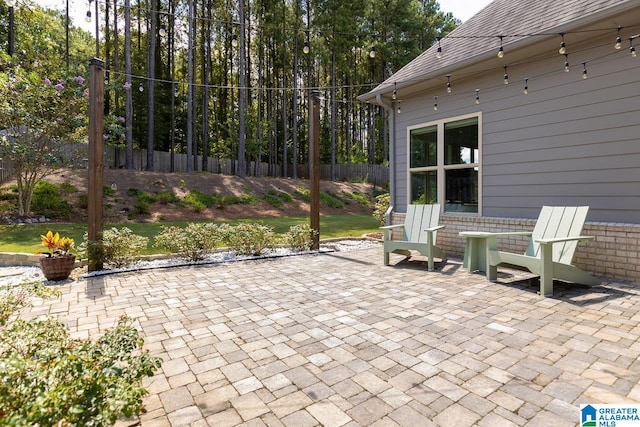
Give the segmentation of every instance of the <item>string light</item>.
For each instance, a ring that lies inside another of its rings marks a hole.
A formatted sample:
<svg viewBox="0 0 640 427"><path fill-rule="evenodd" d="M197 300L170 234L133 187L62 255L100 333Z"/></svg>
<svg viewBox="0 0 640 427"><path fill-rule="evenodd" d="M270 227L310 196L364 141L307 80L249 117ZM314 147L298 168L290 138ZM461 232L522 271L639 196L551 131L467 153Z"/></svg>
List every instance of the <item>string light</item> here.
<svg viewBox="0 0 640 427"><path fill-rule="evenodd" d="M480 104L480 100L479 93L480 89L476 89L476 93L475 102L476 104Z"/></svg>
<svg viewBox="0 0 640 427"><path fill-rule="evenodd" d="M434 96L434 106L433 108L436 112L438 109L438 96Z"/></svg>
<svg viewBox="0 0 640 427"><path fill-rule="evenodd" d="M304 54L308 54L310 52L310 48L308 43L306 40L304 43L303 50L302 50Z"/></svg>
<svg viewBox="0 0 640 427"><path fill-rule="evenodd" d="M164 25L161 25L159 31L160 38L161 37L165 37L166 35L166 29Z"/></svg>
<svg viewBox="0 0 640 427"><path fill-rule="evenodd" d="M528 78L525 78L525 85L523 90L523 94L527 95L529 93L528 88Z"/></svg>
<svg viewBox="0 0 640 427"><path fill-rule="evenodd" d="M402 113L400 103L402 101L398 101L397 104L397 114L401 114Z"/></svg>
<svg viewBox="0 0 640 427"><path fill-rule="evenodd" d="M450 81L451 75L447 75L447 93L451 93L452 91L452 89Z"/></svg>
<svg viewBox="0 0 640 427"><path fill-rule="evenodd" d="M507 65L505 65L504 68L504 84L507 85L509 84L508 77Z"/></svg>
<svg viewBox="0 0 640 427"><path fill-rule="evenodd" d="M582 64L583 66L582 79L587 79L588 77L587 69L586 66L586 62L583 62Z"/></svg>
<svg viewBox="0 0 640 427"><path fill-rule="evenodd" d="M498 58L502 59L504 56L504 51L502 43L503 41L503 36L498 36L500 39L500 46L497 54Z"/></svg>
<svg viewBox="0 0 640 427"><path fill-rule="evenodd" d="M560 33L561 37L562 37L562 41L561 41L559 50L559 54L565 54L566 52L566 47L564 37L565 34L564 33Z"/></svg>
<svg viewBox="0 0 640 427"><path fill-rule="evenodd" d="M376 50L375 46L372 46L369 52L369 56L372 60L373 59L376 57Z"/></svg>
<svg viewBox="0 0 640 427"><path fill-rule="evenodd" d="M568 60L568 54L565 54L565 58L564 69L565 72L569 72L570 70L570 66Z"/></svg>
<svg viewBox="0 0 640 427"><path fill-rule="evenodd" d="M6 0L5 2L8 7L11 8L15 7L16 3L16 1L14 0Z"/></svg>
<svg viewBox="0 0 640 427"><path fill-rule="evenodd" d="M91 11L88 10L85 17L85 22L90 23L91 21Z"/></svg>
<svg viewBox="0 0 640 427"><path fill-rule="evenodd" d="M615 45L614 44L614 48L617 50L620 50L622 46L622 40L620 36L621 27L619 26L617 30L618 32Z"/></svg>
<svg viewBox="0 0 640 427"><path fill-rule="evenodd" d="M629 50L632 57L637 57L636 49L634 48L633 43L633 37L630 37L629 40L630 46Z"/></svg>
<svg viewBox="0 0 640 427"><path fill-rule="evenodd" d="M144 88L142 84L140 84L138 90L140 91L138 92L143 92L144 90Z"/></svg>
<svg viewBox="0 0 640 427"><path fill-rule="evenodd" d="M442 50L440 40L441 42L441 37L437 37L438 47L437 46L436 58L439 59L442 57Z"/></svg>
<svg viewBox="0 0 640 427"><path fill-rule="evenodd" d="M395 100L397 99L397 93L396 84L394 81L394 89L392 95L392 99Z"/></svg>

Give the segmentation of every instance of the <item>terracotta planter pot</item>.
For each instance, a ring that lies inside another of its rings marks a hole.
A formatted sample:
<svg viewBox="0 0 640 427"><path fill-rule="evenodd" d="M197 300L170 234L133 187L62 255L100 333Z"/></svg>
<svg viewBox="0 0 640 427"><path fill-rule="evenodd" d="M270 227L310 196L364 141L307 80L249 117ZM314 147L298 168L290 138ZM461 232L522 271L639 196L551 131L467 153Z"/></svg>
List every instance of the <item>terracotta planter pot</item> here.
<svg viewBox="0 0 640 427"><path fill-rule="evenodd" d="M68 278L75 265L75 255L66 255L59 257L44 257L39 259L42 271L47 280L54 281L64 280Z"/></svg>

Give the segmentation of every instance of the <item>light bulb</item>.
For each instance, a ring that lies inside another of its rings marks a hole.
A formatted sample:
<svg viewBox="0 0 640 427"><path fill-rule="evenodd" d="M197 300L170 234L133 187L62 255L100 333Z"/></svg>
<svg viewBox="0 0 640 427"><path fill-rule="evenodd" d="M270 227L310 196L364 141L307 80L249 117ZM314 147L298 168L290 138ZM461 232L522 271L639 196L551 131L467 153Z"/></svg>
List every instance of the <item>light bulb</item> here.
<svg viewBox="0 0 640 427"><path fill-rule="evenodd" d="M234 35L232 38L231 43L233 47L237 47L238 45L238 41L237 36Z"/></svg>
<svg viewBox="0 0 640 427"><path fill-rule="evenodd" d="M566 48L565 43L563 40L560 45L559 51L559 54L565 54L566 52Z"/></svg>
<svg viewBox="0 0 640 427"><path fill-rule="evenodd" d="M564 69L565 72L569 72L570 70L570 68L568 60L568 54L565 54L565 58Z"/></svg>
<svg viewBox="0 0 640 427"><path fill-rule="evenodd" d="M437 59L441 59L442 55L442 49L440 46L437 48L436 57Z"/></svg>
<svg viewBox="0 0 640 427"><path fill-rule="evenodd" d="M587 79L588 77L586 66L586 63L583 63L583 68L582 79Z"/></svg>
<svg viewBox="0 0 640 427"><path fill-rule="evenodd" d="M504 51L502 46L501 45L497 54L498 58L502 59L504 56Z"/></svg>
<svg viewBox="0 0 640 427"><path fill-rule="evenodd" d="M525 79L525 85L523 90L523 94L527 95L529 91L528 90L528 79Z"/></svg>
<svg viewBox="0 0 640 427"><path fill-rule="evenodd" d="M452 91L450 80L451 75L447 75L447 93L451 93Z"/></svg>
<svg viewBox="0 0 640 427"><path fill-rule="evenodd" d="M437 102L438 98L436 95L434 98L434 105L433 109L436 111L438 110L438 106Z"/></svg>
<svg viewBox="0 0 640 427"><path fill-rule="evenodd" d="M372 59L374 59L376 56L376 51L375 47L371 47L371 49L369 53L369 57Z"/></svg>
<svg viewBox="0 0 640 427"><path fill-rule="evenodd" d="M637 53L634 47L632 45L630 48L630 52L632 57L637 57Z"/></svg>
<svg viewBox="0 0 640 427"><path fill-rule="evenodd" d="M310 48L307 42L305 42L303 48L303 52L304 54L308 54L310 52Z"/></svg>
<svg viewBox="0 0 640 427"><path fill-rule="evenodd" d="M401 109L400 104L398 104L397 109L397 114L401 114L402 113Z"/></svg>
<svg viewBox="0 0 640 427"><path fill-rule="evenodd" d="M143 85L141 83L139 86L139 91L142 92L144 91Z"/></svg>
<svg viewBox="0 0 640 427"><path fill-rule="evenodd" d="M6 0L6 4L9 8L13 8L16 4L16 1L14 0Z"/></svg>
<svg viewBox="0 0 640 427"><path fill-rule="evenodd" d="M476 89L476 93L475 102L476 104L480 104L479 91L479 89Z"/></svg>
<svg viewBox="0 0 640 427"><path fill-rule="evenodd" d="M620 36L619 35L616 39L616 42L614 46L616 50L617 50L621 49L622 45L622 41Z"/></svg>
<svg viewBox="0 0 640 427"><path fill-rule="evenodd" d="M85 18L85 21L88 23L92 22L91 21L91 11L87 11Z"/></svg>
<svg viewBox="0 0 640 427"><path fill-rule="evenodd" d="M160 27L159 32L160 37L165 37L166 35L166 29L163 24L163 26Z"/></svg>
<svg viewBox="0 0 640 427"><path fill-rule="evenodd" d="M397 93L396 89L394 89L392 95L392 99L395 100L397 99Z"/></svg>
<svg viewBox="0 0 640 427"><path fill-rule="evenodd" d="M504 66L504 84L507 85L509 84L508 78L507 67L508 66Z"/></svg>

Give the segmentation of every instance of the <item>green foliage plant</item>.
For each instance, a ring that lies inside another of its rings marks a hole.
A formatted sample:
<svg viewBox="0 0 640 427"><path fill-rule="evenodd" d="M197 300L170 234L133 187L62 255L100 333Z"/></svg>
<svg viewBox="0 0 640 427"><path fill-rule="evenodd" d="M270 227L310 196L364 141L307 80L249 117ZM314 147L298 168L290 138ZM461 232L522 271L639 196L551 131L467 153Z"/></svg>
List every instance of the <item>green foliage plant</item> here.
<svg viewBox="0 0 640 427"><path fill-rule="evenodd" d="M275 243L275 234L272 228L258 223L241 223L229 227L225 237L225 241L230 249L239 255L260 255L266 249L274 247Z"/></svg>
<svg viewBox="0 0 640 427"><path fill-rule="evenodd" d="M33 71L17 66L13 68L4 68L0 74L0 127L4 132L0 139L0 157L12 162L17 180L19 199L19 215L30 215L33 192L37 183L50 174L64 162L61 147L65 142L73 139L77 129L86 125L87 99L82 95L87 88L85 79L81 76L50 79Z"/></svg>
<svg viewBox="0 0 640 427"><path fill-rule="evenodd" d="M366 194L358 191L351 192L345 191L343 191L343 194L347 197L355 201L359 204L363 206L368 207L371 205L369 195Z"/></svg>
<svg viewBox="0 0 640 427"><path fill-rule="evenodd" d="M306 202L310 202L311 201L310 190L302 187L296 187L296 196L302 200Z"/></svg>
<svg viewBox="0 0 640 427"><path fill-rule="evenodd" d="M144 410L142 399L148 392L142 385L143 378L152 376L161 365L161 359L141 351L144 341L131 318L121 317L115 327L95 341L71 338L67 327L57 319L51 318L29 320L17 318L17 314L22 307L29 305L29 298L33 296L44 299L56 297L59 293L38 283L30 283L15 287L0 287L0 392L0 424L10 426L51 425L68 426L75 425L103 427L113 425L121 414L128 417L140 414Z"/></svg>
<svg viewBox="0 0 640 427"><path fill-rule="evenodd" d="M320 195L320 201L331 208L340 209L344 208L344 204L335 194L328 192L321 192Z"/></svg>
<svg viewBox="0 0 640 427"><path fill-rule="evenodd" d="M187 193L184 197L184 202L192 208L196 212L203 212L207 208L213 207L216 203L214 196L201 192L197 190L192 190Z"/></svg>
<svg viewBox="0 0 640 427"><path fill-rule="evenodd" d="M70 216L71 206L62 195L58 186L45 181L39 181L34 187L32 195L32 199L31 208L34 213L41 214L50 217L56 217L67 218Z"/></svg>
<svg viewBox="0 0 640 427"><path fill-rule="evenodd" d="M164 205L174 203L178 203L179 201L178 197L172 192L168 190L161 190L156 193L154 197L155 201L159 203Z"/></svg>
<svg viewBox="0 0 640 427"><path fill-rule="evenodd" d="M294 251L303 251L310 250L314 243L314 237L319 233L311 228L309 224L298 224L290 227L290 228L284 236L285 244Z"/></svg>
<svg viewBox="0 0 640 427"><path fill-rule="evenodd" d="M383 226L386 222L386 217L385 215L390 206L390 193L383 193L375 197L375 203L374 208L373 215Z"/></svg>
<svg viewBox="0 0 640 427"><path fill-rule="evenodd" d="M283 201L276 195L274 190L269 190L268 192L263 195L263 200L265 201L274 207L280 209L283 205Z"/></svg>
<svg viewBox="0 0 640 427"><path fill-rule="evenodd" d="M139 259L142 253L146 250L150 238L135 234L130 228L126 227L119 228L113 227L103 231L101 244L89 244L87 234L85 233L83 243L78 246L78 253L83 259L89 256L88 250L93 251L92 255L92 259L97 259L106 266L114 268L121 268L132 264Z"/></svg>
<svg viewBox="0 0 640 427"><path fill-rule="evenodd" d="M159 248L170 254L175 254L184 259L191 261L199 261L205 259L210 254L220 245L224 238L224 230L225 228L212 223L190 223L183 227L175 226L163 227L161 233L154 237L154 246Z"/></svg>
<svg viewBox="0 0 640 427"><path fill-rule="evenodd" d="M240 197L243 204L247 204L253 206L257 205L259 202L258 198L252 195L246 193L242 193Z"/></svg>

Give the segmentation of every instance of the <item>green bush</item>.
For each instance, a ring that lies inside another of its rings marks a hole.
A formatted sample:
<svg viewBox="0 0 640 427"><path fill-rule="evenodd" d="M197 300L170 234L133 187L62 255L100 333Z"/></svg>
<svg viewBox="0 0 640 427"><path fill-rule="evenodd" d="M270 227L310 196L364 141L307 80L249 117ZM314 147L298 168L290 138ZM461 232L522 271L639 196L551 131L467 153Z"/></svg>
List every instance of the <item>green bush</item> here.
<svg viewBox="0 0 640 427"><path fill-rule="evenodd" d="M88 195L86 194L81 194L79 197L79 207L82 209L88 209Z"/></svg>
<svg viewBox="0 0 640 427"><path fill-rule="evenodd" d="M243 204L247 204L253 206L257 205L259 202L258 198L252 195L244 193L242 193L240 197L241 199L241 203Z"/></svg>
<svg viewBox="0 0 640 427"><path fill-rule="evenodd" d="M149 238L137 235L130 229L126 227L119 228L114 227L103 231L101 247L94 249L100 251L93 254L99 254L100 258L100 263L115 268L123 267L131 264L140 258L141 254L148 247ZM88 258L88 238L85 232L83 243L78 248L78 253L81 258Z"/></svg>
<svg viewBox="0 0 640 427"><path fill-rule="evenodd" d="M299 224L297 225L291 226L287 233L285 233L284 238L285 244L293 250L296 251L304 251L313 248L314 238L319 233L315 230L312 230L309 224Z"/></svg>
<svg viewBox="0 0 640 427"><path fill-rule="evenodd" d="M68 183L65 182L65 183L60 184L60 189L65 192L69 194L77 193L78 191L77 187L72 184Z"/></svg>
<svg viewBox="0 0 640 427"><path fill-rule="evenodd" d="M168 190L162 190L157 192L154 198L156 202L157 202L164 205L172 203L177 203L179 202L179 198L172 192Z"/></svg>
<svg viewBox="0 0 640 427"><path fill-rule="evenodd" d="M134 211L136 214L147 215L151 213L151 205L149 202L139 199L133 204Z"/></svg>
<svg viewBox="0 0 640 427"><path fill-rule="evenodd" d="M45 181L41 181L36 184L33 193L31 207L32 212L54 218L54 217L69 218L71 211L71 207L61 194L58 186Z"/></svg>
<svg viewBox="0 0 640 427"><path fill-rule="evenodd" d="M260 255L265 249L272 248L275 243L275 234L272 228L258 223L241 223L237 225L229 227L225 237L225 241L230 249L240 255Z"/></svg>
<svg viewBox="0 0 640 427"><path fill-rule="evenodd" d="M140 192L138 195L138 201L150 204L152 204L156 202L156 200L155 196L150 194L146 192Z"/></svg>
<svg viewBox="0 0 640 427"><path fill-rule="evenodd" d="M321 192L320 194L320 198L321 202L332 208L340 209L344 208L344 203L335 195L329 192Z"/></svg>
<svg viewBox="0 0 640 427"><path fill-rule="evenodd" d="M103 185L103 196L107 197L115 195L116 191L109 185Z"/></svg>
<svg viewBox="0 0 640 427"><path fill-rule="evenodd" d="M154 242L155 246L169 253L174 253L183 258L192 261L199 261L204 259L223 241L225 226L221 226L211 223L190 223L184 228L176 226L167 227L163 227L161 233L155 237Z"/></svg>
<svg viewBox="0 0 640 427"><path fill-rule="evenodd" d="M131 318L122 317L114 329L109 330L96 341L71 338L68 330L63 323L54 318L25 320L14 318L20 308L27 305L27 297L51 298L57 294L40 284L26 284L18 287L0 289L0 356L0 424L11 426L39 425L44 426L60 425L109 426L115 423L119 415L130 416L139 415L143 410L142 398L149 392L142 387L142 378L153 376L155 371L161 367L161 359L141 351L144 341L135 327Z"/></svg>
<svg viewBox="0 0 640 427"><path fill-rule="evenodd" d="M353 193L346 191L341 192L347 197L355 201L359 204L366 207L370 207L370 200L369 195L366 194L358 191L354 191Z"/></svg>
<svg viewBox="0 0 640 427"><path fill-rule="evenodd" d="M196 212L201 212L208 208L214 206L216 202L214 197L210 195L204 193L197 190L194 190L187 193L184 198L184 202L188 205L192 207Z"/></svg>
<svg viewBox="0 0 640 427"><path fill-rule="evenodd" d="M386 222L385 214L390 206L390 193L383 193L375 197L375 204L373 214L374 218L376 218L383 226Z"/></svg>
<svg viewBox="0 0 640 427"><path fill-rule="evenodd" d="M127 191L127 196L132 197L136 197L143 191L136 188L128 188Z"/></svg>
<svg viewBox="0 0 640 427"><path fill-rule="evenodd" d="M302 200L306 202L310 202L311 201L310 190L305 188L300 187L296 187L296 196Z"/></svg>
<svg viewBox="0 0 640 427"><path fill-rule="evenodd" d="M283 203L290 203L294 201L294 197L287 193L273 189L269 189L265 194L263 198L266 202L277 208L281 208L283 205Z"/></svg>

